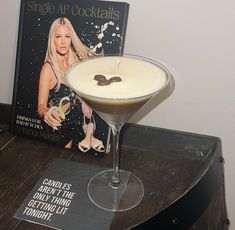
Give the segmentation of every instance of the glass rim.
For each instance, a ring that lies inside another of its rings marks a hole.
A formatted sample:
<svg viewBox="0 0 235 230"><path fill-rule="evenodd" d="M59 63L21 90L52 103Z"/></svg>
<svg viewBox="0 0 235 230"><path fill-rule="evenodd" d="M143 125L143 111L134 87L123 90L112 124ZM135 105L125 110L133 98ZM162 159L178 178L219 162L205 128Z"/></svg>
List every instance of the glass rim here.
<svg viewBox="0 0 235 230"><path fill-rule="evenodd" d="M155 59L140 55L125 53L122 54L119 53L115 54L105 54L98 56L91 57L84 60L71 66L66 73L66 81L68 82L68 75L70 71L71 70L75 67L83 63L84 62L90 61L94 59L100 58L111 57L119 57L117 56L123 57L130 58L147 62L157 66L163 70L166 76L166 79L162 87L161 87L157 90L151 93L145 95L132 97L128 97L122 98L123 97L118 98L108 97L102 97L98 96L90 95L86 93L80 92L68 83L69 86L80 95L85 97L92 98L109 101L124 101L137 100L143 98L147 98L153 96L157 94L161 91L169 84L171 79L172 79L172 75L171 73L166 66L157 59Z"/></svg>

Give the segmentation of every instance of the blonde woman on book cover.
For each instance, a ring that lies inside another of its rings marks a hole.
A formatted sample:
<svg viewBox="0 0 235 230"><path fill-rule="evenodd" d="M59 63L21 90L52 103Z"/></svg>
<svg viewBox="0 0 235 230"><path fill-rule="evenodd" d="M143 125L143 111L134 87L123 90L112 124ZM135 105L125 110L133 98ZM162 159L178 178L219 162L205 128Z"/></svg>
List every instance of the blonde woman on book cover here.
<svg viewBox="0 0 235 230"><path fill-rule="evenodd" d="M82 101L78 97L72 89L66 84L65 73L70 66L77 63L82 60L94 55L89 48L83 44L77 35L70 21L66 17L61 18L57 18L52 24L49 32L48 43L45 60L41 70L39 83L38 104L38 114L52 130L53 134L59 138L59 142L63 147L76 149L78 147L82 152L86 152L92 148L97 151L104 152L105 150L103 143L92 135L96 127L92 114L92 110Z"/></svg>

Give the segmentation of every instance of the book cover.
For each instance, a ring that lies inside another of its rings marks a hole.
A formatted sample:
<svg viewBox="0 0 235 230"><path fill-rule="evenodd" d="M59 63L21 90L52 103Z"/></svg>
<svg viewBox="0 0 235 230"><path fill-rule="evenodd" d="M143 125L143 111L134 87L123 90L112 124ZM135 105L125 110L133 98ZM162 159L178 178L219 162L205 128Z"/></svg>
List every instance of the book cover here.
<svg viewBox="0 0 235 230"><path fill-rule="evenodd" d="M106 123L79 98L70 88L66 83L65 74L67 69L72 65L91 57L107 54L118 54L123 52L127 25L129 4L122 2L87 0L21 0L21 6L16 63L14 88L12 121L11 130L14 134L32 138L51 143L82 152L89 152L101 155L108 152L110 131Z"/></svg>
<svg viewBox="0 0 235 230"><path fill-rule="evenodd" d="M110 228L115 212L106 211L94 205L87 195L87 184L92 176L104 169L98 166L90 165L82 163L69 161L62 159L56 159L49 168L45 171L32 190L27 196L15 213L14 217L20 219L30 222L50 227L55 229L78 230L78 229L87 230L91 229L94 230L101 230L110 229Z"/></svg>

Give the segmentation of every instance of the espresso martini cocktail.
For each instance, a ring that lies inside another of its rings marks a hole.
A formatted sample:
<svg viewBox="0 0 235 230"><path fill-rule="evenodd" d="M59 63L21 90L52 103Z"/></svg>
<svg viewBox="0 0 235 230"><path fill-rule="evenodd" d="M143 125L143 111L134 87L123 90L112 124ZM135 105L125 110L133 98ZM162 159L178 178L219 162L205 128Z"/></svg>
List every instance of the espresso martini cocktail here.
<svg viewBox="0 0 235 230"><path fill-rule="evenodd" d="M149 99L165 85L168 79L164 70L151 63L142 60L125 57L112 56L110 57L102 57L89 60L79 64L69 72L68 82L71 87L108 123L122 123L126 121Z"/></svg>
<svg viewBox="0 0 235 230"><path fill-rule="evenodd" d="M120 158L119 151L119 137L120 131L125 122L141 108L145 103L168 85L171 78L171 76L167 69L161 64L153 60L137 56L125 55L121 56L108 56L91 59L80 63L71 68L67 75L67 79L68 83L81 98L96 111L111 128L113 136L113 168L99 173L92 178L88 185L88 194L93 203L106 210L115 211L122 211L130 209L139 204L144 195L144 188L141 180L130 172L119 169L119 162Z"/></svg>

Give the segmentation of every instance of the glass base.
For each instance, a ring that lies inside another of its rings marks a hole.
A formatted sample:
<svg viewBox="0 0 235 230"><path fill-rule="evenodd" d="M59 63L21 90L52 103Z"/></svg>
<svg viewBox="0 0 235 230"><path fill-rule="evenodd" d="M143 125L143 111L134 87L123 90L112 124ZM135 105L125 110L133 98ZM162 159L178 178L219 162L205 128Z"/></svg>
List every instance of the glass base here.
<svg viewBox="0 0 235 230"><path fill-rule="evenodd" d="M130 172L123 170L117 170L109 169L111 170L106 170L99 173L90 179L87 189L88 195L91 201L97 206L102 209L110 211L125 211L133 208L138 205L141 201L144 195L144 187L142 181ZM111 182L115 172L117 172L119 177L119 182Z"/></svg>

